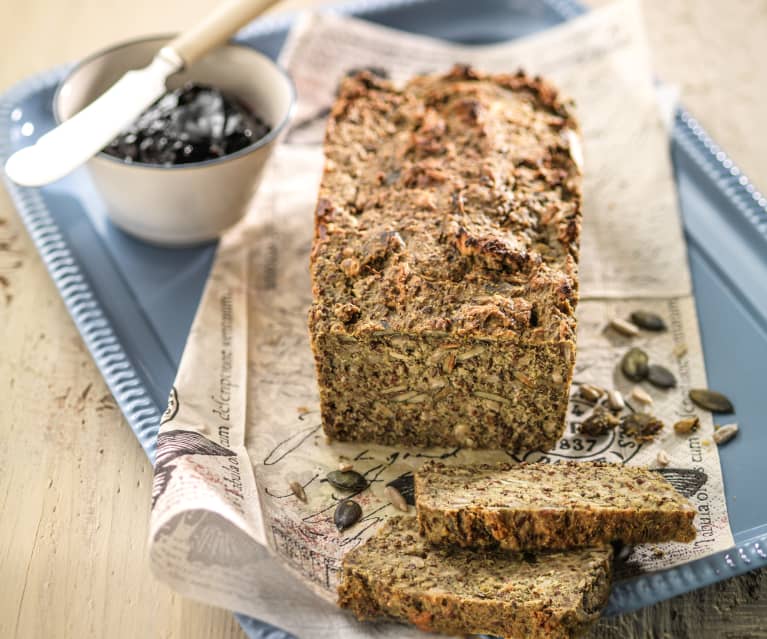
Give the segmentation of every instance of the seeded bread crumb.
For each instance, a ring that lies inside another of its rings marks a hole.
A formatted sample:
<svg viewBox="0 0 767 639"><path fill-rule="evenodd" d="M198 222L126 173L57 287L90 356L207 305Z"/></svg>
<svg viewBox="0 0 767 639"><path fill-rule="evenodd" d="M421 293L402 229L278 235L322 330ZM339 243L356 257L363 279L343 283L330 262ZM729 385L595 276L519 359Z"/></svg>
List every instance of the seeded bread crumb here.
<svg viewBox="0 0 767 639"><path fill-rule="evenodd" d="M412 624L423 630L456 635L469 634L487 634L511 639L566 638L579 636L596 621L609 596L611 579L612 547L606 547L536 555L485 550L477 551L430 546L419 534L416 517L396 517L388 520L377 534L344 556L342 580L339 590L339 605L349 609L361 620L389 619Z"/></svg>
<svg viewBox="0 0 767 639"><path fill-rule="evenodd" d="M696 534L693 524L695 509L663 476L648 469L600 462L567 462L555 464L483 465L472 467L450 466L440 462L427 462L415 475L416 508L421 533L432 543L472 547L498 547L515 550L565 549L621 541L629 545L670 541L692 542Z"/></svg>

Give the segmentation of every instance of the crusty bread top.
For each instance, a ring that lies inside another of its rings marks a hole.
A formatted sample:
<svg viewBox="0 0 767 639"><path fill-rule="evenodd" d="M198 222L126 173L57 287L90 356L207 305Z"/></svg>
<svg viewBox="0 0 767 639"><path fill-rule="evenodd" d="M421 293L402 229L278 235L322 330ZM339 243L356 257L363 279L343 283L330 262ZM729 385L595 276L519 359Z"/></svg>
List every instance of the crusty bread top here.
<svg viewBox="0 0 767 639"><path fill-rule="evenodd" d="M533 342L569 340L574 336L574 308L577 301L577 265L581 215L580 168L577 161L577 127L570 106L548 82L522 74L486 75L459 65L446 75L415 77L401 89L366 71L345 80L329 119L325 144L326 162L317 205L315 239L311 266L315 304L312 314L316 329L357 335L370 332L435 333L475 336L513 337Z"/></svg>

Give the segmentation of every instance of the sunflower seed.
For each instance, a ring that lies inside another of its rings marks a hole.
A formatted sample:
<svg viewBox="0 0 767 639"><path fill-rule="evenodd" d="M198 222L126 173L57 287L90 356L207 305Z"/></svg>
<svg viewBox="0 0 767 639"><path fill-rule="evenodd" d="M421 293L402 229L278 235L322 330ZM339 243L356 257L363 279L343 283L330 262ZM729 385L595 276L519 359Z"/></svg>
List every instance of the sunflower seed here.
<svg viewBox="0 0 767 639"><path fill-rule="evenodd" d="M334 487L340 490L351 492L358 492L366 489L369 484L368 480L362 475L354 470L342 471L339 470L328 473L326 477L327 481Z"/></svg>
<svg viewBox="0 0 767 639"><path fill-rule="evenodd" d="M661 450L657 453L656 460L657 464L662 467L665 467L669 465L671 461L669 454L665 450Z"/></svg>
<svg viewBox="0 0 767 639"><path fill-rule="evenodd" d="M680 343L675 346L672 352L674 356L678 359L682 358L688 352L688 348L686 344Z"/></svg>
<svg viewBox="0 0 767 639"><path fill-rule="evenodd" d="M404 512L408 512L409 509L406 501L402 494L393 486L387 485L384 492L392 505L397 509Z"/></svg>
<svg viewBox="0 0 767 639"><path fill-rule="evenodd" d="M635 347L628 350L621 360L621 369L623 373L629 380L637 382L641 381L647 377L649 357L642 349Z"/></svg>
<svg viewBox="0 0 767 639"><path fill-rule="evenodd" d="M590 416L578 425L578 430L581 434L598 437L604 435L616 427L620 424L620 419L602 408L598 406Z"/></svg>
<svg viewBox="0 0 767 639"><path fill-rule="evenodd" d="M632 413L621 418L621 427L624 433L640 442L651 441L656 433L663 428L663 422L651 415L646 413Z"/></svg>
<svg viewBox="0 0 767 639"><path fill-rule="evenodd" d="M721 445L732 439L738 432L738 427L736 423L731 423L716 428L713 434L713 438L717 445Z"/></svg>
<svg viewBox="0 0 767 639"><path fill-rule="evenodd" d="M653 398L642 388L636 385L631 391L630 396L637 401L644 404L649 405L653 403Z"/></svg>
<svg viewBox="0 0 767 639"><path fill-rule="evenodd" d="M636 337L639 333L638 327L620 318L614 318L609 321L610 328L623 335L629 337Z"/></svg>
<svg viewBox="0 0 767 639"><path fill-rule="evenodd" d="M699 427L699 418L696 416L691 416L693 417L684 418L676 422L673 426L676 433L681 434L688 434L697 431Z"/></svg>
<svg viewBox="0 0 767 639"><path fill-rule="evenodd" d="M631 322L637 326L646 330L653 331L663 331L667 328L663 319L657 314L647 311L638 310L631 313L630 318Z"/></svg>
<svg viewBox="0 0 767 639"><path fill-rule="evenodd" d="M689 398L697 405L705 409L715 413L731 413L735 410L731 401L724 395L720 393L706 389L691 389L689 392Z"/></svg>
<svg viewBox="0 0 767 639"><path fill-rule="evenodd" d="M334 523L339 532L343 531L357 523L362 515L362 508L358 503L352 500L342 500L337 506L334 513Z"/></svg>
<svg viewBox="0 0 767 639"><path fill-rule="evenodd" d="M304 489L302 485L297 481L291 481L289 485L292 492L301 502L307 503L308 499Z"/></svg>
<svg viewBox="0 0 767 639"><path fill-rule="evenodd" d="M470 433L470 429L468 425L462 423L458 423L453 429L453 435L456 441L460 445L464 445Z"/></svg>
<svg viewBox="0 0 767 639"><path fill-rule="evenodd" d="M486 347L482 346L475 346L475 347L467 351L457 354L455 358L459 361L465 361L477 356L481 354L486 351Z"/></svg>
<svg viewBox="0 0 767 639"><path fill-rule="evenodd" d="M338 466L338 470L342 472L347 472L352 470L353 468L353 463L349 460L340 460Z"/></svg>
<svg viewBox="0 0 767 639"><path fill-rule="evenodd" d="M579 393L582 398L588 401L593 403L598 401L606 392L605 390L601 388L594 385L586 384L581 384L579 388Z"/></svg>
<svg viewBox="0 0 767 639"><path fill-rule="evenodd" d="M474 395L481 398L486 399L500 403L508 403L508 399L502 396L496 394L483 391L475 391Z"/></svg>
<svg viewBox="0 0 767 639"><path fill-rule="evenodd" d="M621 393L616 388L608 393L607 404L610 409L614 411L622 411L625 407L625 402L623 397Z"/></svg>
<svg viewBox="0 0 767 639"><path fill-rule="evenodd" d="M668 369L660 365L653 364L648 367L648 373L647 380L653 385L659 388L667 389L676 387L677 381L673 373Z"/></svg>

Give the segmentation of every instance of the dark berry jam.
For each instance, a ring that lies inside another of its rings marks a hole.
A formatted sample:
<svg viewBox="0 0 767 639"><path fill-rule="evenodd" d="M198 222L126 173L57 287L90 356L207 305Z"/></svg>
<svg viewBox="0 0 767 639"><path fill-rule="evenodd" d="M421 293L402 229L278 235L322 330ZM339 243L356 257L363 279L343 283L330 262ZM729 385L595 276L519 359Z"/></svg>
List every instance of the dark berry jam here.
<svg viewBox="0 0 767 639"><path fill-rule="evenodd" d="M268 134L272 128L237 99L210 86L191 83L164 95L105 148L103 152L127 162L132 162L167 166L212 160L238 151Z"/></svg>

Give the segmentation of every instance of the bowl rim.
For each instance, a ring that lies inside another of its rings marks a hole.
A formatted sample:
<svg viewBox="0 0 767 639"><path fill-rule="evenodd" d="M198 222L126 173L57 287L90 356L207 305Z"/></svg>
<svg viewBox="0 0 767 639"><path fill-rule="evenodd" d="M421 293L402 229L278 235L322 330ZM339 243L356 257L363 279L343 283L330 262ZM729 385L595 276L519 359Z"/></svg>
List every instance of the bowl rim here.
<svg viewBox="0 0 767 639"><path fill-rule="evenodd" d="M280 135L292 118L297 105L297 92L293 79L283 67L262 52L242 42L230 41L219 47L233 47L245 50L263 58L273 66L286 82L289 93L289 106L282 120L271 129L269 133L235 152L216 158L195 162L168 165L139 162L129 162L105 153L102 149L90 159L100 159L126 167L151 170L178 171L201 169L235 160L267 146ZM52 113L57 126L65 121L59 115L59 99L63 88L73 75L86 65L99 58L131 45L154 41L167 41L174 38L176 34L158 34L160 35L144 36L119 42L94 52L75 63L58 83L52 99Z"/></svg>

